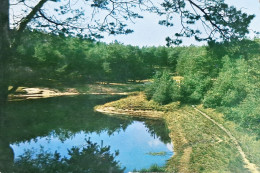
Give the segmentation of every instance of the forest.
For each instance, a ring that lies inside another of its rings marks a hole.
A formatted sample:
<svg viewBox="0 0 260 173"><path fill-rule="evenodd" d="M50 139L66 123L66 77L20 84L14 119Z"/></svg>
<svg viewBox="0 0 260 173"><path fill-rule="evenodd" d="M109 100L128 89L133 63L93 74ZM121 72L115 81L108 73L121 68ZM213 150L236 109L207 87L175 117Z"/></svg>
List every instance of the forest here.
<svg viewBox="0 0 260 173"><path fill-rule="evenodd" d="M117 42L109 44L98 42L80 37L67 37L63 35L56 35L43 33L36 31L27 31L22 38L22 43L18 48L18 54L10 66L11 72L10 79L15 89L19 86L52 86L59 85L68 86L74 84L80 84L100 82L106 83L115 82L136 82L147 79L153 79L153 83L147 84L145 91L147 98L162 104L179 101L183 104L198 104L202 103L206 108L215 108L224 113L226 119L234 121L251 132L257 134L260 138L260 112L259 108L260 102L260 63L260 39L249 40L245 39L240 41L216 43L211 41L207 46L145 47L140 47L128 45L124 45ZM173 79L174 76L182 76L181 80L178 82Z"/></svg>

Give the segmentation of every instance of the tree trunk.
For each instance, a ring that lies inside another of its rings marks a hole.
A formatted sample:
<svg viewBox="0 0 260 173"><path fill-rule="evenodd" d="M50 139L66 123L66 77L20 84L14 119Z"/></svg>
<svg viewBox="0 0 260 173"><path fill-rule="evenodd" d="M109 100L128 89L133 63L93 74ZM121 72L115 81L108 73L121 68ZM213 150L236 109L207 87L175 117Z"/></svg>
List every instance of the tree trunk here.
<svg viewBox="0 0 260 173"><path fill-rule="evenodd" d="M1 116L3 116L6 105L8 93L8 64L10 48L9 35L9 0L2 0L0 4L0 122L1 120Z"/></svg>
<svg viewBox="0 0 260 173"><path fill-rule="evenodd" d="M12 168L14 163L14 153L12 148L11 148L9 143L8 142L7 140L6 142L4 137L3 139L0 135L0 172L4 172L2 173L8 172L12 172Z"/></svg>

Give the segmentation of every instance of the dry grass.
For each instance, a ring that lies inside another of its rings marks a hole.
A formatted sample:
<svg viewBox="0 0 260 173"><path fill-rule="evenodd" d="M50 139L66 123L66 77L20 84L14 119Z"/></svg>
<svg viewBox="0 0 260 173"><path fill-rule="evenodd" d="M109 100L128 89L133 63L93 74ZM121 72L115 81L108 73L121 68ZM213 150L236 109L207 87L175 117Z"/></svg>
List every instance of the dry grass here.
<svg viewBox="0 0 260 173"><path fill-rule="evenodd" d="M260 169L260 140L256 138L258 137L252 133L249 132L251 131L246 131L246 129L243 129L239 126L233 122L229 121L225 121L224 118L223 114L220 113L213 109L206 109L201 105L200 104L199 109L208 114L212 118L216 121L220 123L231 132L236 139L238 139L241 147L247 157L247 158L250 162L255 163Z"/></svg>
<svg viewBox="0 0 260 173"><path fill-rule="evenodd" d="M241 157L235 146L227 135L220 129L211 122L196 112L189 106L184 106L174 112L169 112L165 118L169 129L172 133L170 137L172 138L174 145L175 156L171 162L175 162L175 170L176 168L180 171L189 172L248 172L243 166L243 162ZM171 169L171 164L169 164L167 169Z"/></svg>
<svg viewBox="0 0 260 173"><path fill-rule="evenodd" d="M105 104L101 106L97 106L100 108L111 107L113 107L117 109L134 110L153 111L161 111L165 112L166 111L170 111L174 110L178 108L180 103L179 102L175 102L167 105L161 105L151 100L152 101L148 101L143 93L133 93L133 95L131 95L126 98L125 98Z"/></svg>
<svg viewBox="0 0 260 173"><path fill-rule="evenodd" d="M138 91L142 90L144 87L145 86L141 83L114 83L104 84L98 83L96 84L89 84L88 87L88 93L101 93L105 94L116 93L122 93Z"/></svg>

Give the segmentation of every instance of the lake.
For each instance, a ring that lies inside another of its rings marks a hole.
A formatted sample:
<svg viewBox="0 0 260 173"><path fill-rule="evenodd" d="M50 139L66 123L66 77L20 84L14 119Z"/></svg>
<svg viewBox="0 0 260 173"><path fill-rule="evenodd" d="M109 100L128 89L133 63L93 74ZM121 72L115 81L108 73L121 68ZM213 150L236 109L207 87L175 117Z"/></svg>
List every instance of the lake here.
<svg viewBox="0 0 260 173"><path fill-rule="evenodd" d="M8 160L15 160L13 168L16 172L30 171L37 172L126 172L147 168L154 164L162 167L173 154L171 142L166 124L161 120L139 119L118 115L111 116L100 113L94 111L94 106L121 98L117 96L97 96L81 95L79 96L70 96L10 102L7 108L5 121L1 125L0 148L8 152L4 153L7 164L3 165L2 170L12 168L4 168L8 164Z"/></svg>

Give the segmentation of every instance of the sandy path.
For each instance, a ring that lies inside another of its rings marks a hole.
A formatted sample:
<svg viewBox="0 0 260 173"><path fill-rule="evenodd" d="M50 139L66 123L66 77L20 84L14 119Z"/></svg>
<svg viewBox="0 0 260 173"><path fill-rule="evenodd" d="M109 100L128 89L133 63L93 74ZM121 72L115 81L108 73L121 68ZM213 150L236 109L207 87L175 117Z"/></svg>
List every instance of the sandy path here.
<svg viewBox="0 0 260 173"><path fill-rule="evenodd" d="M198 109L193 105L192 106L193 108L202 115L206 118L208 119L216 125L228 135L235 145L237 149L242 157L245 165L245 168L250 169L248 170L252 173L260 173L258 170L260 169L254 164L249 161L246 157L246 156L241 147L239 144L238 140L233 136L231 132L227 130L224 126L216 122L216 121L206 114Z"/></svg>

